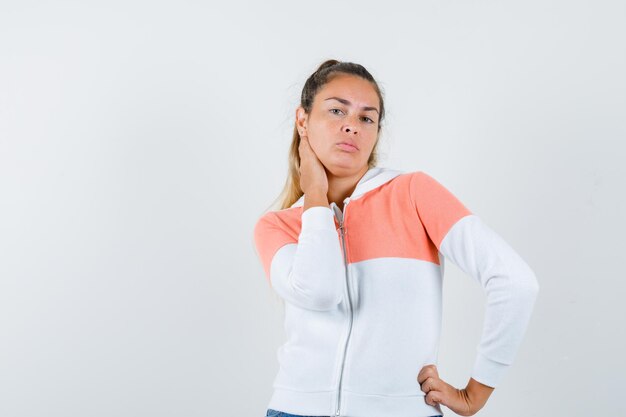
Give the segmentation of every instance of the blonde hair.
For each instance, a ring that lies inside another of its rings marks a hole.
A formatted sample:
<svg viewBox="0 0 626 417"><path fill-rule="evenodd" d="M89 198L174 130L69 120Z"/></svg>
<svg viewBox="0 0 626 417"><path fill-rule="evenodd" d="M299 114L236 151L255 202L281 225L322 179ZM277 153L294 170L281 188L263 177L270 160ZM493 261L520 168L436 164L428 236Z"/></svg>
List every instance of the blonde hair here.
<svg viewBox="0 0 626 417"><path fill-rule="evenodd" d="M302 90L300 104L308 115L311 111L315 96L323 86L329 82L337 75L341 73L358 76L371 82L379 98L380 110L378 124L378 133L380 138L381 123L385 115L383 94L378 84L370 73L361 65L349 62L341 62L334 59L330 59L323 62L317 69L306 81ZM291 144L288 155L288 174L282 191L272 204L273 207L278 200L280 209L288 208L302 196L303 192L300 187L300 177L299 173L300 161L299 151L300 137L295 121ZM369 168L375 167L378 162L378 154L377 150L379 142L378 138L368 160Z"/></svg>

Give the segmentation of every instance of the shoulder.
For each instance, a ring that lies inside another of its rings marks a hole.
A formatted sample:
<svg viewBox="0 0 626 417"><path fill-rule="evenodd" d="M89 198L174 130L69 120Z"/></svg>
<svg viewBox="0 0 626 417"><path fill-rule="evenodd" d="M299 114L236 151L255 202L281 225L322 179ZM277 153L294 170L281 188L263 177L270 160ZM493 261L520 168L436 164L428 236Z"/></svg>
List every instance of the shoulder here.
<svg viewBox="0 0 626 417"><path fill-rule="evenodd" d="M433 176L429 173L423 170L412 170L408 171L402 170L397 170L388 170L390 171L399 173L396 179L403 179L411 182L416 181L424 181L435 180Z"/></svg>
<svg viewBox="0 0 626 417"><path fill-rule="evenodd" d="M297 239L301 226L301 217L302 207L295 207L278 210L268 211L260 216L257 220L254 227L254 235L257 240L258 241L270 234L275 234L279 233L292 239Z"/></svg>
<svg viewBox="0 0 626 417"><path fill-rule="evenodd" d="M437 180L429 173L425 171L421 170L416 170L409 173L411 182L415 183L422 183L437 182Z"/></svg>
<svg viewBox="0 0 626 417"><path fill-rule="evenodd" d="M292 243L297 243L301 227L298 213L301 212L301 208L289 208L276 211L269 211L260 216L255 225L253 234L256 250L262 262L267 277L269 277L271 261L278 250L285 245Z"/></svg>
<svg viewBox="0 0 626 417"><path fill-rule="evenodd" d="M438 188L443 187L443 185L427 172L422 170L414 170L410 171L406 171L394 179L397 184L403 192L407 191L412 198L417 194L422 195Z"/></svg>
<svg viewBox="0 0 626 417"><path fill-rule="evenodd" d="M417 190L423 193L442 191L450 192L443 183L431 174L422 170L418 170L409 173L410 181L409 179L411 191L413 192Z"/></svg>
<svg viewBox="0 0 626 417"><path fill-rule="evenodd" d="M452 192L447 186L430 174L424 171L415 171L411 173L409 193L414 204L419 208L423 209L427 208L435 212L448 212L462 214L464 215L470 213L469 208L457 197L456 192Z"/></svg>

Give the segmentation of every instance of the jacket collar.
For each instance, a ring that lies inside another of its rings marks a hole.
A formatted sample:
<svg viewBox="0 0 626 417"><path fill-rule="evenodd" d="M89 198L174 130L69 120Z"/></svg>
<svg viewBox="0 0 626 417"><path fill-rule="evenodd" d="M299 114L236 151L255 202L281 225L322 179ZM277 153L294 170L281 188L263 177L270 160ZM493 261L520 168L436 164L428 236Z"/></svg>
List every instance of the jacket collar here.
<svg viewBox="0 0 626 417"><path fill-rule="evenodd" d="M372 190L384 184L394 178L404 173L404 171L383 167L377 167L379 166L368 169L358 182L353 192L349 198L353 200L358 198L367 192ZM304 199L305 195L303 195L289 207L298 207L304 205Z"/></svg>

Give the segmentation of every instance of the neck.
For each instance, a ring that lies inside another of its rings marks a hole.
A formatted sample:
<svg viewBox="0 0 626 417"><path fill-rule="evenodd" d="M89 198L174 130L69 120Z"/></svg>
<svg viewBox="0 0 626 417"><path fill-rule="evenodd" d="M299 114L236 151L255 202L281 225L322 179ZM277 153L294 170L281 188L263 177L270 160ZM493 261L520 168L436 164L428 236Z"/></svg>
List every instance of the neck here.
<svg viewBox="0 0 626 417"><path fill-rule="evenodd" d="M328 170L326 170L328 181L328 192L327 196L329 203L334 202L339 208L343 210L343 201L352 194L358 182L369 169L368 164L366 166L353 175L347 176L341 176L341 177L332 175Z"/></svg>

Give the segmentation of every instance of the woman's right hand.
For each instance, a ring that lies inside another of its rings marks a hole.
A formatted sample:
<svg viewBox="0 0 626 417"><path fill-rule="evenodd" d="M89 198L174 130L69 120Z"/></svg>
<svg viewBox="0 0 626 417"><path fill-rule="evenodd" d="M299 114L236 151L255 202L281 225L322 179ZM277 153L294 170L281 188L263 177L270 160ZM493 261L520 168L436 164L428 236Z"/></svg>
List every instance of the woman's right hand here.
<svg viewBox="0 0 626 417"><path fill-rule="evenodd" d="M306 194L319 194L326 197L328 190L328 180L324 166L319 159L311 147L306 134L301 134L301 138L299 146L300 164L300 189Z"/></svg>

